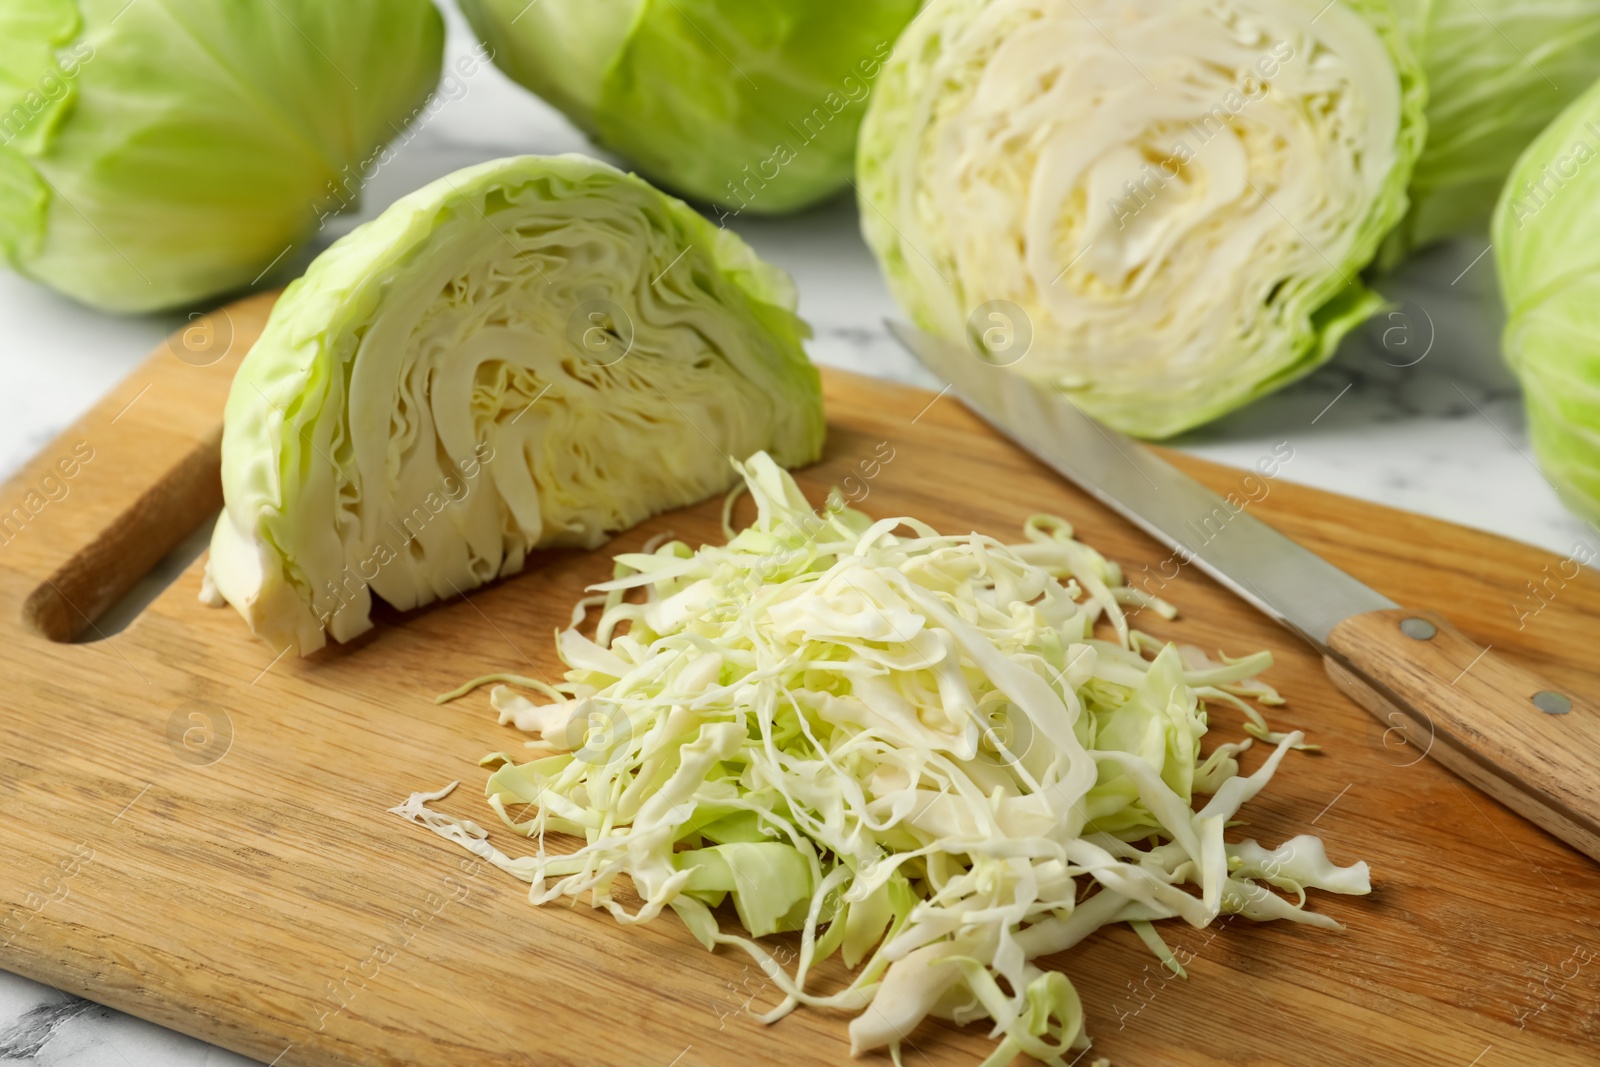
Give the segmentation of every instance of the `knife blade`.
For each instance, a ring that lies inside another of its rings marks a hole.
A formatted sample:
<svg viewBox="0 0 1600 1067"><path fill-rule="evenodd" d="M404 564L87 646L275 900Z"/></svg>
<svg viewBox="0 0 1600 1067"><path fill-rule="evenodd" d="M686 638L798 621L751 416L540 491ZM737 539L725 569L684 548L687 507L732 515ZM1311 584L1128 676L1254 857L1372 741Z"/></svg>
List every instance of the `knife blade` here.
<svg viewBox="0 0 1600 1067"><path fill-rule="evenodd" d="M1600 720L1596 705L1490 653L1437 614L1408 610L1197 482L1143 446L1085 414L1062 395L1038 387L1018 373L963 346L891 320L890 332L972 410L1004 435L1260 611L1297 634L1319 652L1334 683L1416 747L1590 857L1600 860Z"/></svg>
<svg viewBox="0 0 1600 1067"><path fill-rule="evenodd" d="M1396 609L1398 605L1194 480L1131 439L1089 417L1062 396L1044 392L1013 371L980 358L967 349L892 321L894 335L984 420L1086 491L1256 608L1323 649L1336 624L1362 612Z"/></svg>

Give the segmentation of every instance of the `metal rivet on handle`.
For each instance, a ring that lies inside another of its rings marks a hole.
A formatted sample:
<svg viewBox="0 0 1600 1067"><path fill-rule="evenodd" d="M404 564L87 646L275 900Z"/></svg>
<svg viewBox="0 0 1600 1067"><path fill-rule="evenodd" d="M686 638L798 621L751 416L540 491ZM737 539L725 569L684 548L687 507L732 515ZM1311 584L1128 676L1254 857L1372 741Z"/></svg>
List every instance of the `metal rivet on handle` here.
<svg viewBox="0 0 1600 1067"><path fill-rule="evenodd" d="M1547 690L1534 694L1531 699L1533 704L1540 710L1551 715L1560 715L1569 713L1572 709L1572 702L1570 698L1560 692Z"/></svg>
<svg viewBox="0 0 1600 1067"><path fill-rule="evenodd" d="M1424 619L1417 617L1407 617L1400 622L1400 628L1405 635L1417 640L1430 640L1437 635L1437 628L1431 623Z"/></svg>

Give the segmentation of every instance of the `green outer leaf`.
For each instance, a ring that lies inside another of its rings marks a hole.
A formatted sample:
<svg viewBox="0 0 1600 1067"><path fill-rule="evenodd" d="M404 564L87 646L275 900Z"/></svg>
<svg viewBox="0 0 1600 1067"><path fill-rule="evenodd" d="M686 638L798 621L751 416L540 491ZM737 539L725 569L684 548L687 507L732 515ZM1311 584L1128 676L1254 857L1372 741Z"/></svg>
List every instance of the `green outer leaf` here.
<svg viewBox="0 0 1600 1067"><path fill-rule="evenodd" d="M1572 510L1592 522L1600 521L1600 236L1594 206L1600 194L1600 85L1599 81L1565 109L1527 149L1514 165L1492 220L1492 242L1508 317L1504 338L1504 354L1523 384L1532 440L1544 472Z"/></svg>
<svg viewBox="0 0 1600 1067"><path fill-rule="evenodd" d="M1396 6L1409 43L1421 62L1429 90L1428 119L1429 137L1416 166L1411 185L1411 211L1385 244L1381 260L1390 265L1418 246L1454 233L1485 230L1502 186L1516 158L1553 117L1600 75L1600 0L1397 0Z"/></svg>
<svg viewBox="0 0 1600 1067"><path fill-rule="evenodd" d="M1315 277L1303 279L1296 296L1298 327L1294 343L1276 358L1268 374L1224 362L1201 391L1177 381L1153 380L1135 396L1104 396L1092 381L1070 390L1073 400L1104 421L1128 433L1149 438L1166 438L1220 417L1306 375L1331 357L1343 335L1384 306L1385 301L1363 285L1358 274L1371 262L1382 240L1407 212L1406 189L1426 135L1426 87L1419 64L1405 44L1390 0L1337 0L1364 17L1388 48L1400 88L1402 119L1396 147L1396 161L1345 257ZM943 46L941 29L971 20L1000 0L934 0L917 19L888 64L870 104L857 166L863 229L900 304L922 328L965 344L965 334L950 328L947 313L953 294L922 292L907 264L925 252L907 246L895 221L905 194L894 157L898 147L926 134L927 122L919 81L933 65ZM954 294L954 305L971 308L981 302L967 294Z"/></svg>
<svg viewBox="0 0 1600 1067"><path fill-rule="evenodd" d="M684 891L718 897L730 892L742 925L753 936L763 936L782 931L798 929L814 891L809 863L792 844L772 841L755 843L734 843L676 852L671 859L678 870L692 872Z"/></svg>
<svg viewBox="0 0 1600 1067"><path fill-rule="evenodd" d="M62 60L57 51L71 45L82 24L74 0L14 0L0 9L0 257L14 265L35 253L43 240L50 191L27 161L27 154L41 150L74 104L81 42Z"/></svg>
<svg viewBox="0 0 1600 1067"><path fill-rule="evenodd" d="M917 10L920 0L783 0L755 6L744 0L648 0L648 11L607 76L596 123L603 141L629 156L644 172L689 196L760 214L783 213L807 206L843 188L852 172L857 134L865 112L865 100L898 35Z"/></svg>
<svg viewBox="0 0 1600 1067"><path fill-rule="evenodd" d="M599 142L630 160L645 176L682 195L741 211L766 214L794 211L836 193L849 182L865 98L899 34L918 9L920 0L685 0L542 0L530 9L522 0L464 0L463 9L504 70L519 82L547 99Z"/></svg>
<svg viewBox="0 0 1600 1067"><path fill-rule="evenodd" d="M602 86L646 9L649 0L522 0L458 0L462 12L494 58L495 63L513 79L551 103L592 136L596 134L595 112L600 103Z"/></svg>
<svg viewBox="0 0 1600 1067"><path fill-rule="evenodd" d="M78 56L74 54L58 59L58 51L72 44L82 25L74 0L10 0L0 11L0 146L23 152L38 152L71 107Z"/></svg>
<svg viewBox="0 0 1600 1067"><path fill-rule="evenodd" d="M140 311L185 304L247 285L316 230L320 216L359 197L361 165L383 162L374 150L400 133L437 82L443 47L443 21L430 0L183 0L80 0L83 28L77 47L90 51L78 66L70 115L57 114L50 137L25 146L24 156L52 190L41 241L12 239L20 271L86 303L113 310ZM14 197L0 204L15 233Z"/></svg>
<svg viewBox="0 0 1600 1067"><path fill-rule="evenodd" d="M36 252L43 239L46 213L50 202L50 192L37 173L19 153L0 146L0 255L14 267Z"/></svg>

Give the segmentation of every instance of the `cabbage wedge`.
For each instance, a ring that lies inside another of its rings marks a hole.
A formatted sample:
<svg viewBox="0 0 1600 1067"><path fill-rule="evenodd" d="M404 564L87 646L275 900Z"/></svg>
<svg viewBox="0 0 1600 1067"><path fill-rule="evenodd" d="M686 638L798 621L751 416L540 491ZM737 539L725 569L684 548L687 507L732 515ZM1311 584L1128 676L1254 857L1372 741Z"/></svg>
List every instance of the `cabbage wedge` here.
<svg viewBox="0 0 1600 1067"><path fill-rule="evenodd" d="M402 610L450 597L521 568L530 550L548 546L595 547L614 531L720 491L735 477L726 457L765 448L786 465L815 459L823 438L819 377L805 356L792 283L734 236L641 180L590 159L515 157L469 168L421 189L335 244L284 295L236 377L226 410L222 455L225 508L214 533L208 565L208 600L229 602L275 647L292 646L303 654L368 630L374 596Z"/></svg>
<svg viewBox="0 0 1600 1067"><path fill-rule="evenodd" d="M932 0L902 37L869 105L858 162L862 225L898 300L919 325L950 340L997 336L1013 371L1060 390L1100 419L1134 435L1163 438L1215 418L1306 373L1330 356L1342 336L1383 304L1358 278L1406 206L1405 189L1423 137L1424 88L1386 0Z"/></svg>

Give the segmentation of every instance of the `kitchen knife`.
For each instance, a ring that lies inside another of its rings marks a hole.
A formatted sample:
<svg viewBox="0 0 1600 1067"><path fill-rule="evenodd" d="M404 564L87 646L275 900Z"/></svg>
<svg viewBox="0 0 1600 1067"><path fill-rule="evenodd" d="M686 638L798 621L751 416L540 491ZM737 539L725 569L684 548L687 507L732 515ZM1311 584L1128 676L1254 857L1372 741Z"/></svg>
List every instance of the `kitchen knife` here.
<svg viewBox="0 0 1600 1067"><path fill-rule="evenodd" d="M1302 638L1320 653L1335 684L1418 749L1575 848L1600 861L1600 717L1596 705L1494 655L1436 614L1405 609L1196 482L1146 448L1087 416L1070 402L965 347L891 321L890 331L974 411L1006 436L1230 590Z"/></svg>

